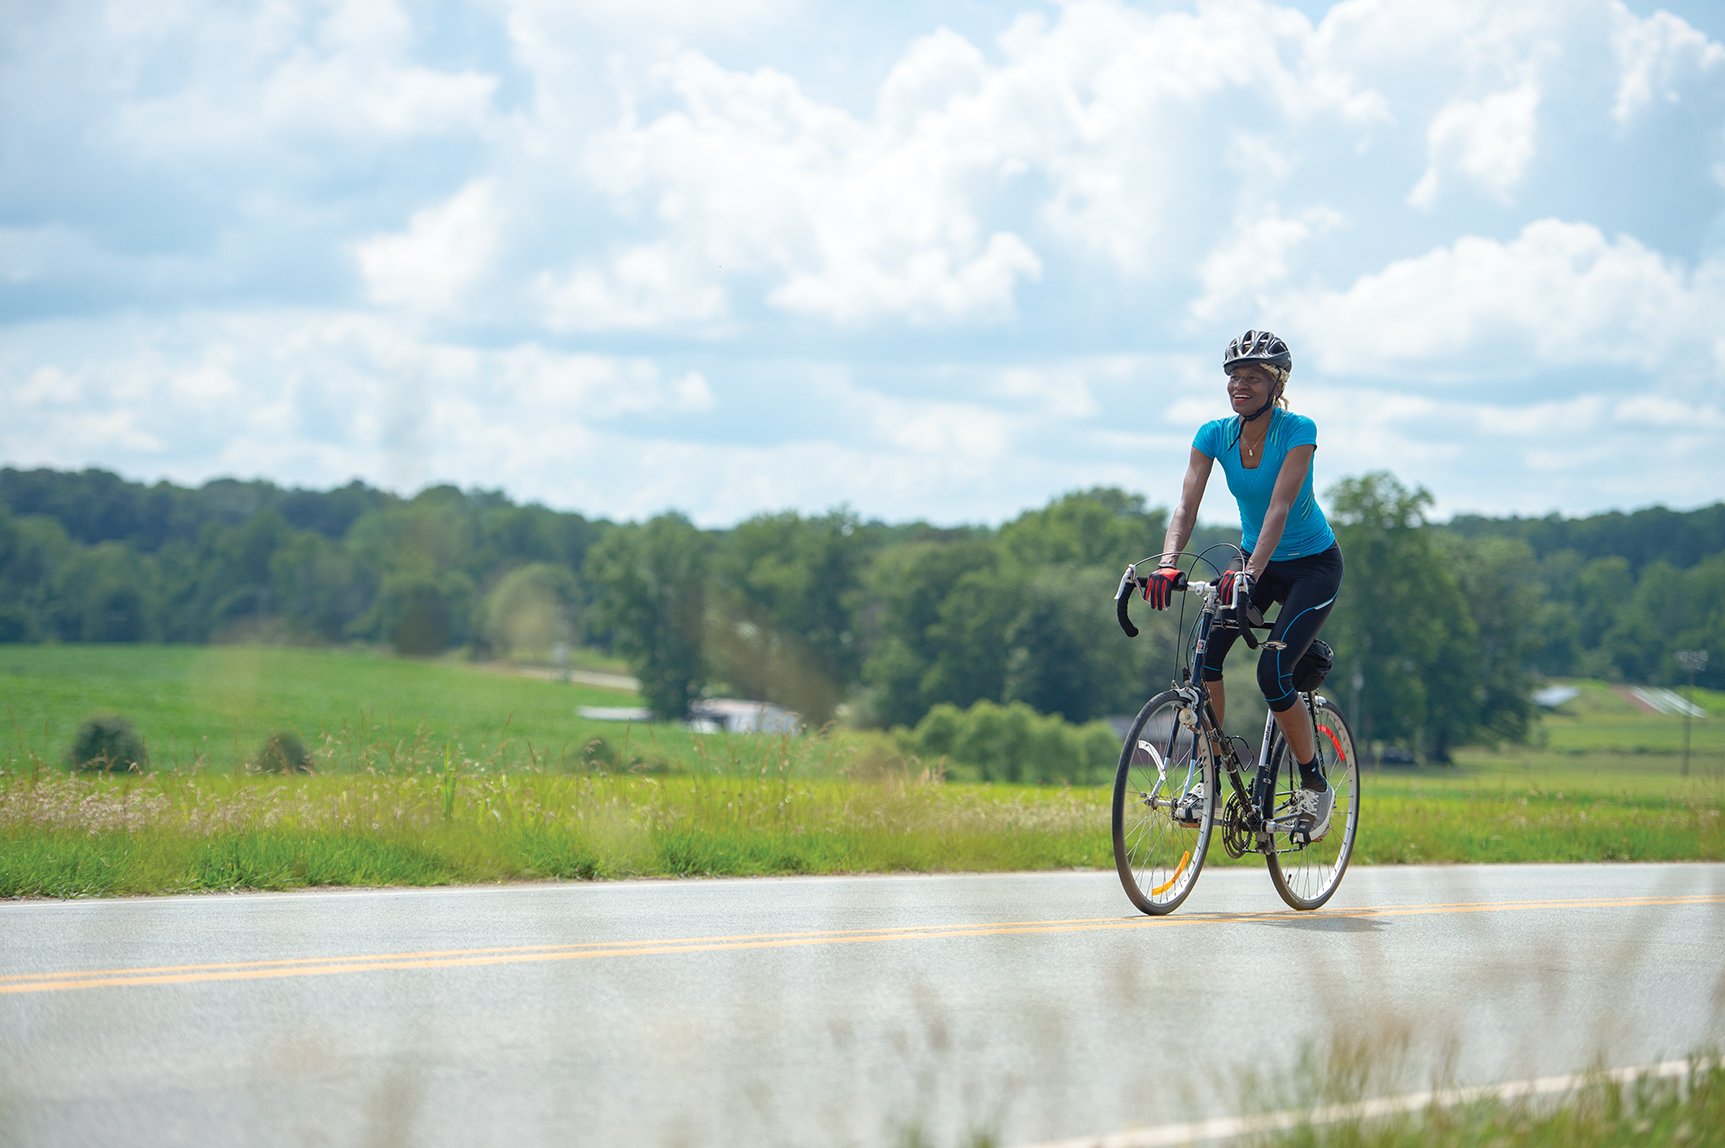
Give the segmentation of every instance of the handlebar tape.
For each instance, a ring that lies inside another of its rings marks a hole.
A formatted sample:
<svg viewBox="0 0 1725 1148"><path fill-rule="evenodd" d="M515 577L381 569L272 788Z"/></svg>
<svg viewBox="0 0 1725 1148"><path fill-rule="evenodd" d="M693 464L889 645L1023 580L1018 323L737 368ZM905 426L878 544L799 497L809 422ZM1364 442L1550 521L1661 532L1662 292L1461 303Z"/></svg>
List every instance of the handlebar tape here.
<svg viewBox="0 0 1725 1148"><path fill-rule="evenodd" d="M1128 637L1134 638L1139 635L1139 630L1131 621L1129 615L1129 601L1131 585L1123 582L1122 592L1116 594L1116 605L1117 619L1121 628Z"/></svg>
<svg viewBox="0 0 1725 1148"><path fill-rule="evenodd" d="M1118 624L1128 637L1137 637L1140 631L1131 621L1129 615L1129 600L1131 592L1135 589L1143 589L1148 583L1148 578L1137 575L1135 565L1128 567L1122 578L1115 597ZM1185 589L1189 581L1183 573L1173 589Z"/></svg>

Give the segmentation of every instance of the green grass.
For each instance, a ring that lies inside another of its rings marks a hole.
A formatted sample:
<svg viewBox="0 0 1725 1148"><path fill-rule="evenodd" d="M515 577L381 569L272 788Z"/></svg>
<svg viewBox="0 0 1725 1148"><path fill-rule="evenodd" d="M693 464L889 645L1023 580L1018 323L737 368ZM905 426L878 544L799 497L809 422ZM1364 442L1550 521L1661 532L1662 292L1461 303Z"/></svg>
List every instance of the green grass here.
<svg viewBox="0 0 1725 1148"><path fill-rule="evenodd" d="M101 712L128 716L144 738L153 768L235 769L249 763L270 733L292 730L311 748L319 771L426 769L439 765L446 749L497 769L612 767L663 771L694 768L726 747L673 726L633 725L583 719L579 707L639 705L639 698L630 692L501 672L461 662L400 659L370 652L243 646L0 646L0 697L4 698L0 762L61 764L79 723ZM728 747L747 758L757 754L757 745Z"/></svg>
<svg viewBox="0 0 1725 1148"><path fill-rule="evenodd" d="M1538 743L1556 753L1574 755L1609 753L1631 758L1649 755L1681 754L1686 723L1679 717L1649 713L1620 688L1596 682L1578 682L1579 696L1543 717L1538 736ZM1700 757L1710 760L1716 767L1725 763L1725 693L1696 688L1692 698L1709 716L1688 721L1692 764ZM1689 697L1687 688L1677 691Z"/></svg>
<svg viewBox="0 0 1725 1148"><path fill-rule="evenodd" d="M334 885L416 885L533 879L1096 867L1109 863L1105 800L1096 791L952 785L921 777L847 781L752 777L653 777L468 771L452 761L447 773L262 776L158 773L143 777L0 774L0 896L77 896Z"/></svg>
<svg viewBox="0 0 1725 1148"><path fill-rule="evenodd" d="M458 662L416 662L360 652L238 647L0 647L11 745L0 744L0 896L64 896L330 885L405 885L620 876L1111 868L1108 788L989 786L951 780L941 766L905 756L889 736L843 731L802 738L698 735L671 725L628 726L580 719L578 705L634 703L629 693L494 672ZM1682 774L1679 749L1682 720L1646 713L1608 687L1589 684L1565 712L1545 719L1533 746L1461 752L1454 767L1366 770L1356 863L1725 860L1725 696L1702 693L1711 716L1692 722L1689 774ZM103 711L131 717L150 747L152 771L141 778L70 775L61 764L79 721ZM316 775L260 776L244 767L267 735L293 729L314 749ZM1262 864L1213 848L1211 864Z"/></svg>
<svg viewBox="0 0 1725 1148"><path fill-rule="evenodd" d="M1280 1148L1315 1148L1319 1145L1347 1148L1424 1148L1429 1145L1534 1148L1637 1148L1648 1146L1698 1147L1725 1143L1725 1066L1715 1059L1696 1056L1681 1077L1663 1077L1645 1073L1623 1082L1599 1072L1574 1091L1536 1099L1477 1099L1454 1105L1434 1104L1420 1112L1395 1117L1310 1124L1291 1131L1259 1137L1255 1143Z"/></svg>

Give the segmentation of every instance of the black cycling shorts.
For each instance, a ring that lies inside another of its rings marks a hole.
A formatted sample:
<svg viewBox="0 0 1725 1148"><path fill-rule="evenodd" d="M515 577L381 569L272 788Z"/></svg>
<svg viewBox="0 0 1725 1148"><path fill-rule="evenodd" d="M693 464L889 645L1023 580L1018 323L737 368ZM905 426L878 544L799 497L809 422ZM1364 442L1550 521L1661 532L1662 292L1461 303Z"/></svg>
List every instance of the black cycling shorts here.
<svg viewBox="0 0 1725 1148"><path fill-rule="evenodd" d="M1271 710L1280 713L1294 706L1297 694L1292 681L1295 666L1320 631L1336 600L1343 574L1343 560L1339 546L1334 545L1326 551L1303 558L1267 563L1263 576L1254 583L1250 600L1262 611L1274 603L1282 603L1258 662L1258 684ZM1241 632L1232 627L1212 627L1201 672L1206 681L1221 680L1224 661ZM1281 648L1270 648L1270 643L1281 643Z"/></svg>

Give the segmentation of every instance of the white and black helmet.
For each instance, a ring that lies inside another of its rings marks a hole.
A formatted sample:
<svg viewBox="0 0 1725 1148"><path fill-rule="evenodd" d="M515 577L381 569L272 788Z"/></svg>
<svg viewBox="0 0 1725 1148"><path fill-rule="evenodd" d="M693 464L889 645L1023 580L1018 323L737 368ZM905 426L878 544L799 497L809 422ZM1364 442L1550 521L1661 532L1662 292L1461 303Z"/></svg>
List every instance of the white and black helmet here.
<svg viewBox="0 0 1725 1148"><path fill-rule="evenodd" d="M1279 380L1285 381L1292 366L1291 353L1285 342L1270 331L1253 329L1247 331L1230 342L1225 352L1223 367L1225 372L1230 372L1239 364L1255 363L1271 368Z"/></svg>

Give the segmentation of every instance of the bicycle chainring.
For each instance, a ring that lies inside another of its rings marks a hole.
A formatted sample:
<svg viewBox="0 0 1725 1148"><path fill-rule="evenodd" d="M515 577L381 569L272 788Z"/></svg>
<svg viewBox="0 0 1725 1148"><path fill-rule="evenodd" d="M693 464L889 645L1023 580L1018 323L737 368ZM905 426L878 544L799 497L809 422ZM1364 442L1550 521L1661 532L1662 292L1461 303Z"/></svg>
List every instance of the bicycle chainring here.
<svg viewBox="0 0 1725 1148"><path fill-rule="evenodd" d="M1222 822L1222 843L1228 854L1235 859L1242 857L1245 853L1257 851L1257 831L1251 824L1247 806L1236 792L1229 795Z"/></svg>

